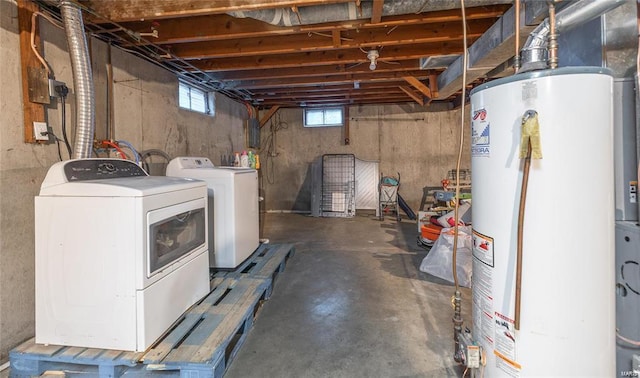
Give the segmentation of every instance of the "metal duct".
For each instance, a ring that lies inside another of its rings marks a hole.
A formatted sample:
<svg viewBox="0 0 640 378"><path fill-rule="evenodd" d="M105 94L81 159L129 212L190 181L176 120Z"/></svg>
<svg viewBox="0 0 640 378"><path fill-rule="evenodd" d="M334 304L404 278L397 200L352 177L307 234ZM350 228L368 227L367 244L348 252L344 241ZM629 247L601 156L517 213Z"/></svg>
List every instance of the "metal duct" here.
<svg viewBox="0 0 640 378"><path fill-rule="evenodd" d="M93 79L86 36L84 32L84 26L81 9L71 2L63 1L60 6L66 34L68 47L71 60L77 108L76 115L76 122L75 145L73 155L73 159L87 158L91 157L95 125L95 99Z"/></svg>
<svg viewBox="0 0 640 378"><path fill-rule="evenodd" d="M230 12L228 14L237 18L251 18L279 26L292 26L371 18L372 8L372 2L362 2L359 8L352 2L313 6L299 7L297 14L289 8L266 9L262 10ZM459 1L409 0L397 0L393 1L386 1L383 6L382 16L400 15L451 9L458 9L460 5ZM510 4L513 0L466 0L466 7L483 6L497 4Z"/></svg>
<svg viewBox="0 0 640 378"><path fill-rule="evenodd" d="M582 0L568 6L556 14L556 33L565 32L573 28L589 21L625 3L625 0ZM547 68L547 52L548 38L550 30L549 20L545 19L530 35L521 51L521 59L522 65L519 73Z"/></svg>

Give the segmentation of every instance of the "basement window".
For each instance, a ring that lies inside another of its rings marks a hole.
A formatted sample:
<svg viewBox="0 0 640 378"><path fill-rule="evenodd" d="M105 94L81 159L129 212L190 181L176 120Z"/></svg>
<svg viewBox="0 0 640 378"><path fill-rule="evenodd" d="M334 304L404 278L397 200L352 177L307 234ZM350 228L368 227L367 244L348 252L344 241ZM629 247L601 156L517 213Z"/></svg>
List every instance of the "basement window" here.
<svg viewBox="0 0 640 378"><path fill-rule="evenodd" d="M320 127L341 126L344 124L343 117L343 108L315 108L311 109L304 109L304 127Z"/></svg>
<svg viewBox="0 0 640 378"><path fill-rule="evenodd" d="M182 108L206 114L213 115L212 98L212 94L199 89L182 82L179 82L179 106Z"/></svg>

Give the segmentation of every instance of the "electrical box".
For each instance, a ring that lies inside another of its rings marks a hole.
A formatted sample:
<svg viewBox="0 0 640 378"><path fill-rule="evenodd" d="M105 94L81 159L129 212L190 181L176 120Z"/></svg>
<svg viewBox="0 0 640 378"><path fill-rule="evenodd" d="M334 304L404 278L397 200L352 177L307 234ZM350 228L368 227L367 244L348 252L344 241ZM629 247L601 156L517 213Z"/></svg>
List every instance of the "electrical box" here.
<svg viewBox="0 0 640 378"><path fill-rule="evenodd" d="M51 79L50 78L48 82L49 84L49 96L52 97L60 97L60 94L56 92L56 90L55 88L59 86L63 86L66 84L63 82L58 81Z"/></svg>
<svg viewBox="0 0 640 378"><path fill-rule="evenodd" d="M616 325L619 335L616 345L616 377L630 377L637 368L639 362L640 348L632 343L640 341L640 292L640 226L635 222L617 222L615 238L616 246L615 256L616 286ZM627 343L624 339L631 341Z"/></svg>

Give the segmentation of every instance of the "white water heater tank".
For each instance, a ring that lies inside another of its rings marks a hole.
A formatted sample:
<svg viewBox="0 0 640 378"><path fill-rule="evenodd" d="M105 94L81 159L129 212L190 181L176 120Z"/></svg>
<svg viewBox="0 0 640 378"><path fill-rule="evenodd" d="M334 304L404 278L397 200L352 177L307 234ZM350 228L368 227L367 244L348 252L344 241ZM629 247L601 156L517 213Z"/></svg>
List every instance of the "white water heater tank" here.
<svg viewBox="0 0 640 378"><path fill-rule="evenodd" d="M471 93L473 212L473 335L486 354L485 377L615 377L614 216L612 131L613 127L612 94L613 78L606 69L581 67L541 71L511 76L481 85ZM519 156L522 117L528 109L538 112L542 159L532 160L527 191L523 244L520 329L515 329L515 301L518 213L524 165Z"/></svg>

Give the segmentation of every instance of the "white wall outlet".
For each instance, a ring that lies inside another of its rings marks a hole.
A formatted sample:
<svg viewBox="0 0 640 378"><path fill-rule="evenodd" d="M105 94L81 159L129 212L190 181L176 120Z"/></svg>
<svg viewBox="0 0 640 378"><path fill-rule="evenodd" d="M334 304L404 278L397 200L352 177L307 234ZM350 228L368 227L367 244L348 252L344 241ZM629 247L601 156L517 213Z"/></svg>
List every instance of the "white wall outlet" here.
<svg viewBox="0 0 640 378"><path fill-rule="evenodd" d="M36 140L44 141L48 141L49 140L49 136L47 126L48 125L44 122L33 122L33 127L34 135Z"/></svg>

